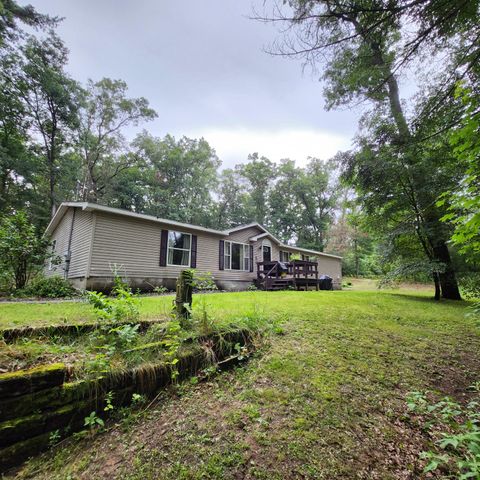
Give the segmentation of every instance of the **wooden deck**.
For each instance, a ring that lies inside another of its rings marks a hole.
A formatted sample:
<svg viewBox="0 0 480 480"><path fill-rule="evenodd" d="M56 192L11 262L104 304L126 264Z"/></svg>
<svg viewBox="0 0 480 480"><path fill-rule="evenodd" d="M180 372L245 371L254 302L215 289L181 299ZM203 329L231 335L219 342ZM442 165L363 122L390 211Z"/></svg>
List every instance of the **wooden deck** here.
<svg viewBox="0 0 480 480"><path fill-rule="evenodd" d="M303 260L293 260L295 261L281 263L277 261L263 262L257 262L257 279L256 283L257 287L266 290L279 290L293 288L298 290L302 289L306 290L311 287L319 290L321 282L319 279L318 262L307 261ZM283 264L286 268L281 268Z"/></svg>

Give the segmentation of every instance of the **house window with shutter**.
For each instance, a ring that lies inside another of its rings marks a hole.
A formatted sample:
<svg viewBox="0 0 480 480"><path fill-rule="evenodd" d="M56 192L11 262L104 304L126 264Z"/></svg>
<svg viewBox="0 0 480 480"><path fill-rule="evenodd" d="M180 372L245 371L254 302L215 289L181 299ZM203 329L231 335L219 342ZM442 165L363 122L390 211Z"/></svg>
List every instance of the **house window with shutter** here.
<svg viewBox="0 0 480 480"><path fill-rule="evenodd" d="M225 242L224 243L224 269L229 270L231 269L231 242L227 241Z"/></svg>
<svg viewBox="0 0 480 480"><path fill-rule="evenodd" d="M172 266L190 266L192 245L192 236L193 235L176 231L168 231L167 265Z"/></svg>
<svg viewBox="0 0 480 480"><path fill-rule="evenodd" d="M234 242L228 241L224 241L224 270L231 270L250 271L250 258L251 252L250 245Z"/></svg>
<svg viewBox="0 0 480 480"><path fill-rule="evenodd" d="M282 251L280 251L280 253L279 258L281 262L289 262L290 260L290 252Z"/></svg>

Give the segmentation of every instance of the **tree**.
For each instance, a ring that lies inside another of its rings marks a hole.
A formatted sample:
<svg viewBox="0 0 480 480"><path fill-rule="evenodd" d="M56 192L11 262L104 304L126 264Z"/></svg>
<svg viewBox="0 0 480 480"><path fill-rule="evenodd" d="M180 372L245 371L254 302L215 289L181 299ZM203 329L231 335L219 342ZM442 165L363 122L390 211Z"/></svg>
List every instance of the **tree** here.
<svg viewBox="0 0 480 480"><path fill-rule="evenodd" d="M4 274L13 279L16 290L24 287L33 274L39 270L50 255L48 251L49 242L44 238L39 236L35 228L30 222L25 211L19 211L9 215L4 216L0 221L0 262Z"/></svg>
<svg viewBox="0 0 480 480"><path fill-rule="evenodd" d="M28 197L27 191L27 184L32 180L31 175L35 168L34 159L27 146L28 126L21 100L9 92L11 80L3 74L11 69L11 62L15 60L11 55L0 57L0 115L0 212L4 212L12 208L21 208Z"/></svg>
<svg viewBox="0 0 480 480"><path fill-rule="evenodd" d="M124 171L134 166L138 160L133 153L129 153L127 143L123 134L123 129L130 126L136 126L142 122L152 120L157 116L156 112L150 108L147 100L143 97L131 99L126 97L127 85L124 81L105 78L96 83L89 79L80 111L80 123L76 140L76 147L83 162L83 178L81 188L81 196L84 201L92 201L96 202L103 196L110 183Z"/></svg>
<svg viewBox="0 0 480 480"><path fill-rule="evenodd" d="M321 251L324 250L327 232L333 217L333 213L336 202L333 185L331 185L333 167L333 163L324 162L316 158L311 158L305 169L298 177L295 183L295 191L298 199L298 203L302 206L302 226L297 232L299 245Z"/></svg>
<svg viewBox="0 0 480 480"><path fill-rule="evenodd" d="M146 198L145 213L167 218L174 220L208 226L212 224L213 199L211 193L217 188L217 169L221 163L214 150L205 139L190 139L186 137L176 140L172 135L167 135L162 139L156 138L143 131L135 140L136 155L145 162L145 194Z"/></svg>
<svg viewBox="0 0 480 480"><path fill-rule="evenodd" d="M438 206L448 206L448 213L443 217L443 221L452 222L454 226L454 230L451 241L460 248L460 252L464 254L471 263L480 263L480 121L479 117L480 109L480 95L475 94L473 87L458 86L457 95L462 101L466 108L461 127L451 133L450 141L454 147L455 156L461 162L466 162L467 166L464 176L456 189L452 189L444 194L442 199L438 201Z"/></svg>
<svg viewBox="0 0 480 480"><path fill-rule="evenodd" d="M215 228L229 228L243 224L251 223L253 216L253 212L251 203L247 188L247 182L240 174L238 169L225 169L220 172L217 192L218 198L215 207Z"/></svg>
<svg viewBox="0 0 480 480"><path fill-rule="evenodd" d="M5 40L13 40L18 34L20 29L17 21L34 28L42 28L53 27L59 22L58 18L38 13L31 5L21 6L13 0L2 0L0 3L0 47Z"/></svg>
<svg viewBox="0 0 480 480"><path fill-rule="evenodd" d="M73 128L78 125L77 108L80 89L78 83L68 76L65 69L68 58L68 51L61 40L51 31L47 38L40 40L31 35L20 49L21 54L16 56L18 68L8 72L10 76L10 93L20 99L24 105L24 113L29 117L33 139L37 134L41 141L41 153L43 158L42 173L46 179L49 204L51 215L55 213L58 204L62 199L57 198L57 192L62 158Z"/></svg>
<svg viewBox="0 0 480 480"><path fill-rule="evenodd" d="M269 225L273 233L279 237L284 242L288 243L297 238L298 233L302 226L302 207L299 201L298 194L298 183L304 178L302 169L298 168L293 160L287 159L282 159L277 169L277 179L275 183L271 188L268 200L269 210L268 214L269 218Z"/></svg>
<svg viewBox="0 0 480 480"><path fill-rule="evenodd" d="M402 34L399 12L406 12L403 2L384 2L380 0L363 1L323 0L308 2L299 0L290 2L294 15L288 19L295 31L296 37L289 36L285 45L289 52L283 50L279 53L299 55L314 63L322 61L327 107L332 108L351 104L358 101L369 101L376 105L376 110L364 125L383 125L377 129L384 137L369 137L369 142L359 141L360 153L349 158L346 177L353 185L362 190L364 199L371 199L381 206L384 200L392 200L387 204L391 214L409 215L410 224L428 259L446 267L433 278L441 285L443 298L460 299L458 286L447 243L448 238L440 221L441 213L435 207L430 208L436 192L427 192L423 178L425 162L419 162L418 140L408 120L400 96L396 68L399 52L401 56L405 53L400 41ZM389 191L390 186L396 186L394 195Z"/></svg>
<svg viewBox="0 0 480 480"><path fill-rule="evenodd" d="M379 242L369 227L369 219L362 210L356 198L352 193L351 189L340 188L341 194L337 196L338 208L333 222L328 232L325 251L342 257L342 271L344 275L363 276L379 275L382 271L379 261Z"/></svg>
<svg viewBox="0 0 480 480"><path fill-rule="evenodd" d="M271 189L276 179L276 168L275 164L265 157L259 157L258 153L248 154L248 162L245 164L237 165L237 170L249 183L249 191L254 210L253 220L263 225L267 225L267 219L266 215L268 210L267 200Z"/></svg>

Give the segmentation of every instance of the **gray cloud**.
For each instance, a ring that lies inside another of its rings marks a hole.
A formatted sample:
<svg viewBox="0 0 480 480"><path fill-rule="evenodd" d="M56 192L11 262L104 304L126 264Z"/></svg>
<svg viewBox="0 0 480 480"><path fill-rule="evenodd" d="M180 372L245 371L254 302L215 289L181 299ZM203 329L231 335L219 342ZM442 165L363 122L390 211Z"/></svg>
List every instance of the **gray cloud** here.
<svg viewBox="0 0 480 480"><path fill-rule="evenodd" d="M185 0L181 2L162 0L129 1L125 0L84 0L80 2L61 0L32 0L32 4L40 11L66 18L58 30L71 52L69 70L77 80L99 79L105 76L124 79L128 83L131 96L146 96L160 116L156 121L146 126L154 135L163 135L168 132L177 136L185 134L205 135L208 141L208 132L224 132L225 136L238 142L238 156L211 142L226 165L245 160L245 151L260 150L253 145L261 132L266 132L261 153L278 160L282 132L308 132L313 145L302 145L298 152L323 157L335 147L347 148L356 126L357 115L351 112L327 112L323 111L322 88L318 81L302 71L300 62L267 55L262 49L276 38L274 27L247 19L253 8L249 1L229 0ZM292 145L297 137L292 133L289 140L288 155L292 156ZM277 143L269 150L268 137ZM330 135L336 141L325 148ZM314 132L322 139L316 147ZM306 136L298 135L299 143Z"/></svg>

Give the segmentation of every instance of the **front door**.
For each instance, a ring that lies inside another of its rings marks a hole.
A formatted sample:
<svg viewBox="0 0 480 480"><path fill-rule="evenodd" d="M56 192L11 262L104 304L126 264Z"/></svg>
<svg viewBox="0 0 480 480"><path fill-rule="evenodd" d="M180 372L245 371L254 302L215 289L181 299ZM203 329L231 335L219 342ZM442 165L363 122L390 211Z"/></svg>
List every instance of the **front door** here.
<svg viewBox="0 0 480 480"><path fill-rule="evenodd" d="M263 262L271 262L271 247L269 246L264 245L263 248Z"/></svg>

